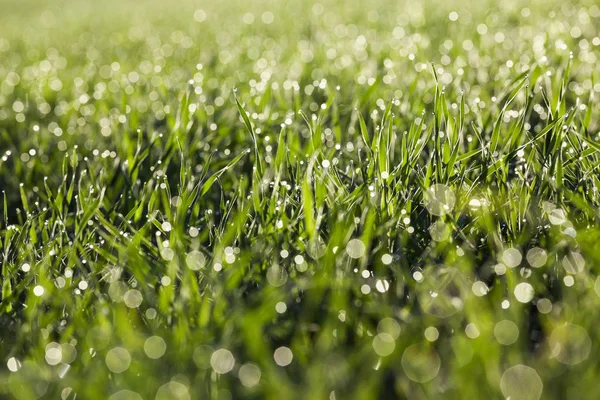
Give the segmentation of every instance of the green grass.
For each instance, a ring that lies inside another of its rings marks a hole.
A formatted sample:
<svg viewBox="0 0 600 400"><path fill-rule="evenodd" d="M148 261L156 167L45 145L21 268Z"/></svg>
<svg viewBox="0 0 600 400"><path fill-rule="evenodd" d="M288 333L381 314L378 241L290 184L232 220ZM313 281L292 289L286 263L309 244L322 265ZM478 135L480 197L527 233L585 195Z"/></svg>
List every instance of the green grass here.
<svg viewBox="0 0 600 400"><path fill-rule="evenodd" d="M45 2L4 0L0 5L0 256L2 289L0 307L0 397L83 399L478 399L599 398L600 316L600 100L600 8L595 1L472 2L400 2L355 0L226 2L88 1Z"/></svg>

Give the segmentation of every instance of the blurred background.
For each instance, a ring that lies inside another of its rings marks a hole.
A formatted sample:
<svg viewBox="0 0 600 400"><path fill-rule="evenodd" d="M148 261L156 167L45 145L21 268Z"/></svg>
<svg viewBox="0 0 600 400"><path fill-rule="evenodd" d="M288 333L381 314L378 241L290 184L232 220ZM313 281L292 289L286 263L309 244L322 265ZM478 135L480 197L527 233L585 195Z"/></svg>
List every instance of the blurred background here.
<svg viewBox="0 0 600 400"><path fill-rule="evenodd" d="M554 118L548 110L580 109L576 122L598 135L597 101L600 91L600 6L597 1L403 1L375 0L225 1L221 2L136 0L74 1L0 0L0 181L0 189L5 192L6 225L19 222L24 186L31 202L48 187L54 190L67 180L67 155L93 160L82 189L101 181L113 219L121 222L139 199L120 199L121 193L151 197L156 190L147 181L179 185L179 160L196 177L210 161L221 167L254 144L240 120L233 93L241 100L256 126L262 154L270 153L283 124L289 128L290 158L305 154L310 131L299 110L314 118L335 93L334 113L324 115L323 147L333 154L340 143L340 162L352 166L362 142L357 131L357 108L374 132L389 102L394 98L395 134L415 130L443 87L451 115L457 115L464 94L467 126L490 128L516 84L528 77L535 100L526 129L539 134ZM600 301L594 290L595 271L569 290L561 282L564 271L558 260L532 277L540 300L534 306L528 292L512 296L519 280L529 278L530 268L521 268L483 297L496 276L492 263L503 257L503 244L466 255L457 245L441 243L430 263L448 262L469 277L444 269L418 287L422 256L430 241L428 217L412 222L418 231L397 233L408 253L381 261L381 247L372 267L390 281L374 280L372 290L340 255L320 270L323 287L311 286L289 257L290 280L265 273L280 256L271 244L274 239L320 268L291 227L286 238L274 231L261 234L237 256L240 262L259 268L247 281L232 273L186 271L175 279L177 257L157 253L159 224L142 233L154 240L142 256L116 239L122 227L95 220L105 237L87 236L110 249L85 266L76 253L64 256L89 279L81 296L62 288L74 271L65 271L62 257L43 267L48 297L41 304L29 293L15 263L18 310L1 314L0 375L3 396L93 399L260 398L361 399L500 398L507 393L521 393L525 399L539 399L543 382L545 395L572 399L600 397L597 320ZM195 257L207 248L218 217L210 213L238 200L239 177L253 169L246 158L235 173L222 176L228 199L215 189L204 197L194 239L181 227L179 247ZM522 221L514 214L516 238L525 247L537 240L538 220ZM525 91L517 91L512 108L501 117L506 126L514 127L529 103ZM138 155L138 145L150 154L131 185L124 177ZM547 251L573 241L558 227L545 243ZM173 137L187 111L192 122L176 148ZM504 198L482 190L481 196L504 204L519 198L517 188ZM164 212L182 204L165 196L154 202ZM598 233L578 236L583 248L594 249ZM61 241L41 248L52 253L70 248ZM441 306L414 300L440 293ZM551 213L532 200L535 218ZM188 295L200 286L210 301ZM454 298L464 298L464 308L454 315ZM532 365L537 371L519 368L504 376L508 366ZM388 227L381 225L378 243L386 243ZM181 286L162 285L159 272ZM588 253L588 268L597 267L598 257ZM330 265L347 272L337 287L338 276ZM396 208L412 201L408 189ZM110 278L118 265L126 279ZM465 143L477 140L475 130L469 130ZM595 176L586 173L582 179L591 186ZM474 179L478 165L463 174ZM64 364L54 360L59 345ZM332 232L342 218L328 222ZM564 93L565 104L558 104L559 93ZM472 240L484 240L475 229ZM145 221L136 221L141 232Z"/></svg>

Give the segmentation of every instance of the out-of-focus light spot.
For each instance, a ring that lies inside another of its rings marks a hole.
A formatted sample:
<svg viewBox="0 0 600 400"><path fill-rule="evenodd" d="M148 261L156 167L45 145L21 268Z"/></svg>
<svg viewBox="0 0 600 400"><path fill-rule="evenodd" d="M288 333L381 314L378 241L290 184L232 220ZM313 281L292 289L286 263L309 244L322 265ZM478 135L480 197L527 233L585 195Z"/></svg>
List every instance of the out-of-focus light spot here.
<svg viewBox="0 0 600 400"><path fill-rule="evenodd" d="M519 335L519 330L516 324L509 320L502 320L497 323L494 328L494 335L497 341L501 344L507 346L514 343L517 339Z"/></svg>
<svg viewBox="0 0 600 400"><path fill-rule="evenodd" d="M148 357L152 359L156 359L160 358L165 354L167 346L163 338L156 336L150 336L144 343L144 351Z"/></svg>
<svg viewBox="0 0 600 400"><path fill-rule="evenodd" d="M517 300L522 303L528 303L533 299L535 292L532 286L529 283L523 282L518 284L517 284L514 290L514 294Z"/></svg>
<svg viewBox="0 0 600 400"><path fill-rule="evenodd" d="M415 382L422 383L428 382L437 376L441 365L441 361L439 355L431 348L416 344L407 348L404 352L401 360L401 364L404 371L409 379Z"/></svg>
<svg viewBox="0 0 600 400"><path fill-rule="evenodd" d="M364 244L363 243L360 239L352 239L347 243L346 250L348 256L354 259L357 259L364 255L366 249Z"/></svg>
<svg viewBox="0 0 600 400"><path fill-rule="evenodd" d="M105 362L109 370L114 373L121 373L125 371L129 368L131 361L131 357L129 353L125 348L121 347L116 347L110 350L109 350L105 358Z"/></svg>
<svg viewBox="0 0 600 400"><path fill-rule="evenodd" d="M543 389L543 384L541 379L534 368L523 365L516 365L506 370L502 376L500 384L500 388L504 397L508 399L538 400L541 396Z"/></svg>
<svg viewBox="0 0 600 400"><path fill-rule="evenodd" d="M380 333L374 337L372 344L374 350L376 354L383 357L387 356L393 353L395 347L395 343L394 339L390 334L384 333Z"/></svg>
<svg viewBox="0 0 600 400"><path fill-rule="evenodd" d="M234 355L227 349L222 348L215 351L212 355L210 359L210 364L215 372L221 374L225 374L231 371L235 363Z"/></svg>
<svg viewBox="0 0 600 400"><path fill-rule="evenodd" d="M289 365L292 362L293 358L293 354L291 350L287 347L284 346L277 348L274 353L273 357L277 365L284 367Z"/></svg>
<svg viewBox="0 0 600 400"><path fill-rule="evenodd" d="M256 365L251 363L248 363L241 366L238 373L238 377L243 386L248 387L253 387L257 385L260 381L261 376L261 372L260 368Z"/></svg>

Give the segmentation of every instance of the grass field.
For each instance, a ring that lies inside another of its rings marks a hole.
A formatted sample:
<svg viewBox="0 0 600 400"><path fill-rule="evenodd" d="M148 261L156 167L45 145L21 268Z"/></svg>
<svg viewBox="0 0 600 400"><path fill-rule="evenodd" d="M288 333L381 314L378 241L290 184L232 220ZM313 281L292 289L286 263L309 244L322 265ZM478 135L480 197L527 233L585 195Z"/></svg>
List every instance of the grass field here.
<svg viewBox="0 0 600 400"><path fill-rule="evenodd" d="M600 5L595 1L416 2L372 0L229 1L225 2L133 0L81 1L0 0L0 260L2 289L0 307L0 397L22 399L403 399L596 399L600 397L600 107Z"/></svg>

